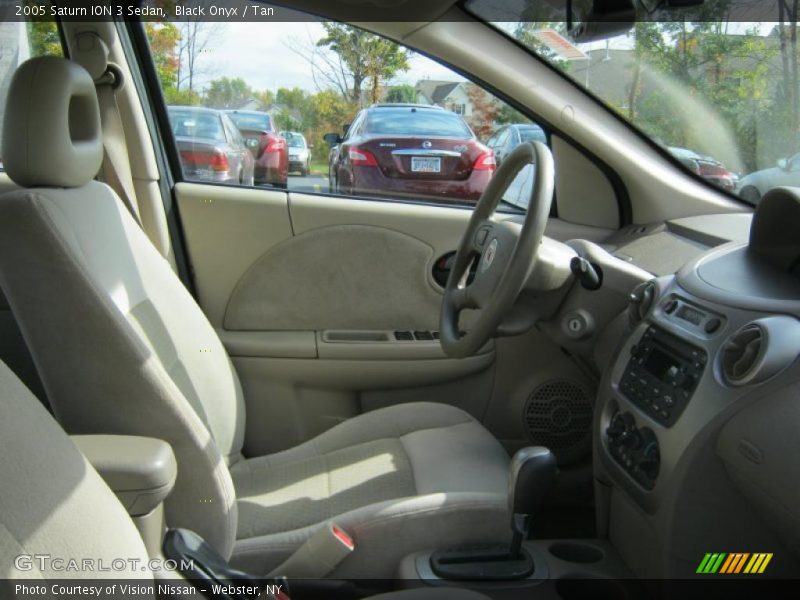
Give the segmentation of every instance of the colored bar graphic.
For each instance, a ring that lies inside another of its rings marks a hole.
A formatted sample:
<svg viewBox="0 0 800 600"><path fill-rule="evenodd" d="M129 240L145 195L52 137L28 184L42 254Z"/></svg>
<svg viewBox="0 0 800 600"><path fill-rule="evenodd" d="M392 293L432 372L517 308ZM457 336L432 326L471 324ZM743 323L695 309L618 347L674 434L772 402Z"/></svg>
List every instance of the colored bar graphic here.
<svg viewBox="0 0 800 600"><path fill-rule="evenodd" d="M765 570L767 566L771 560L773 556L773 553L766 553L763 561L760 566L759 570L758 571L759 574L764 573Z"/></svg>
<svg viewBox="0 0 800 600"><path fill-rule="evenodd" d="M720 570L720 573L728 573L729 569L732 564L734 560L736 555L734 554L728 554L727 558L723 564Z"/></svg>
<svg viewBox="0 0 800 600"><path fill-rule="evenodd" d="M773 553L706 553L698 567L695 573L702 574L763 574L767 566L773 557Z"/></svg>
<svg viewBox="0 0 800 600"><path fill-rule="evenodd" d="M726 556L726 553L720 553L718 557L714 563L711 567L709 571L711 573L717 573L718 570Z"/></svg>
<svg viewBox="0 0 800 600"><path fill-rule="evenodd" d="M706 571L705 569L712 555L710 553L706 553L703 559L698 567L696 571L696 573L705 573Z"/></svg>

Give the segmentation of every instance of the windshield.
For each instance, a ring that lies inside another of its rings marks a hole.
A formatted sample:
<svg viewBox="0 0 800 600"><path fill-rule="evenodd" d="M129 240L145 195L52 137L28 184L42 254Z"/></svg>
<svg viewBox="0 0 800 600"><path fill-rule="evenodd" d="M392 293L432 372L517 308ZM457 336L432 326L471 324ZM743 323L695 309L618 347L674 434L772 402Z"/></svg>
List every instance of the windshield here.
<svg viewBox="0 0 800 600"><path fill-rule="evenodd" d="M266 131L271 131L272 129L270 117L266 114L253 114L245 113L229 112L228 115L239 129L246 129Z"/></svg>
<svg viewBox="0 0 800 600"><path fill-rule="evenodd" d="M472 137L470 130L460 117L448 111L410 108L382 108L370 111L367 122L366 132L372 134L453 137L463 139Z"/></svg>
<svg viewBox="0 0 800 600"><path fill-rule="evenodd" d="M800 151L800 86L798 80L797 12L779 11L767 1L776 13L774 21L743 21L761 16L750 1L746 8L743 0L708 0L701 8L637 15L637 21L597 41L575 42L568 33L563 10L564 2L537 0L469 0L468 9L508 35L600 99L616 113L675 157L679 163L710 183L755 204L774 185L800 185L800 173L780 161ZM704 169L703 164L714 164L715 168Z"/></svg>

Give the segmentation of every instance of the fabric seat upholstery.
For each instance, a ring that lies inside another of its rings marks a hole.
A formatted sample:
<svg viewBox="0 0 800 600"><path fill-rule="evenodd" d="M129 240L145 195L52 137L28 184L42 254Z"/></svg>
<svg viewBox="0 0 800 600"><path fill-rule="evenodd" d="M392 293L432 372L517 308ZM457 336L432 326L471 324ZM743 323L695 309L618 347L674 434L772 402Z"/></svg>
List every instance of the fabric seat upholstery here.
<svg viewBox="0 0 800 600"><path fill-rule="evenodd" d="M154 574L149 570L149 557L137 530L118 499L51 416L4 364L0 361L0 478L7 493L0 495L0 597L18 597L13 587L23 579L101 579L110 578L143 584L152 583ZM422 589L381 594L373 600L488 600L484 595L462 589ZM15 559L19 555L48 556L83 564L85 560L108 565L121 561L127 568L54 570L55 561L30 561L31 567L18 568ZM141 593L136 597L153 598L149 594ZM170 598L169 594L159 593L158 598Z"/></svg>
<svg viewBox="0 0 800 600"><path fill-rule="evenodd" d="M56 416L70 433L110 433L157 437L171 443L179 465L176 487L165 505L168 524L195 530L224 556L234 555L234 562L264 573L292 552L325 521L334 517L355 536L358 549L339 566L349 576L387 577L405 553L442 544L504 540L508 535L505 495L508 457L502 447L476 420L460 410L440 404L412 404L374 411L342 424L300 446L268 457L243 458L245 404L239 379L212 325L110 187L92 180L102 159L97 101L92 80L80 66L63 59L44 57L24 62L12 80L3 128L3 157L25 151L5 164L10 178L29 187L0 196L0 282L33 355Z"/></svg>

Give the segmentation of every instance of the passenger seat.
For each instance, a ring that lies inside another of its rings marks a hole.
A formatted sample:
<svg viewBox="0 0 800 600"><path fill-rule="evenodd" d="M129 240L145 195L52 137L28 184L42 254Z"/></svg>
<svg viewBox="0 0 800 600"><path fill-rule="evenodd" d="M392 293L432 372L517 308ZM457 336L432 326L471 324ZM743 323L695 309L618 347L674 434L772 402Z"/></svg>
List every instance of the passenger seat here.
<svg viewBox="0 0 800 600"><path fill-rule="evenodd" d="M42 580L89 579L139 580L140 584L153 580L153 572L132 564L147 565L148 556L139 533L120 502L58 424L4 363L0 362L0 481L4 490L0 497L0 598L16 599L15 586L22 579L39 579L29 584L47 584ZM483 595L465 590L438 588L396 592L374 596L375 600L487 600ZM106 565L125 565L123 570L100 571L88 569L65 572L52 560L40 566L38 560L29 560L36 555L47 555L52 559L102 561ZM44 597L50 597L52 587L45 585L48 592ZM29 557L20 562L19 556Z"/></svg>

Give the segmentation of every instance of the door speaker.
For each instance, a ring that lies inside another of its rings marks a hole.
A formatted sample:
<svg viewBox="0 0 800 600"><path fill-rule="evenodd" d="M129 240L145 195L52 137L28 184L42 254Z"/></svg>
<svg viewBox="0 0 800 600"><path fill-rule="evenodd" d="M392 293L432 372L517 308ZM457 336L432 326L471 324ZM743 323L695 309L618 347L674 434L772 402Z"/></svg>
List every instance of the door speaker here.
<svg viewBox="0 0 800 600"><path fill-rule="evenodd" d="M584 387L570 380L556 379L545 383L535 388L526 402L523 415L524 426L528 436L533 444L548 447L555 455L560 466L575 463L587 455L591 449L593 407L589 394Z"/></svg>

